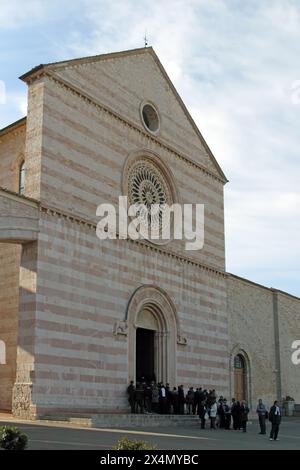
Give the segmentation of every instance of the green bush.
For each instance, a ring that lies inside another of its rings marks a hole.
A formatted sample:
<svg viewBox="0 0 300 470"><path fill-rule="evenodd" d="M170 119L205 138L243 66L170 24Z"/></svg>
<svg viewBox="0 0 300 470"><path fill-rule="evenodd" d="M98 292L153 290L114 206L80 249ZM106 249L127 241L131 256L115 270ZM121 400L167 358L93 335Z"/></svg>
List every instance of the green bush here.
<svg viewBox="0 0 300 470"><path fill-rule="evenodd" d="M27 436L23 433L16 427L12 426L0 426L0 447L6 450L23 450L26 448L28 440Z"/></svg>
<svg viewBox="0 0 300 470"><path fill-rule="evenodd" d="M116 445L113 449L116 450L157 450L157 446L149 444L144 441L140 440L134 440L130 439L126 436L126 437L122 438L118 441Z"/></svg>

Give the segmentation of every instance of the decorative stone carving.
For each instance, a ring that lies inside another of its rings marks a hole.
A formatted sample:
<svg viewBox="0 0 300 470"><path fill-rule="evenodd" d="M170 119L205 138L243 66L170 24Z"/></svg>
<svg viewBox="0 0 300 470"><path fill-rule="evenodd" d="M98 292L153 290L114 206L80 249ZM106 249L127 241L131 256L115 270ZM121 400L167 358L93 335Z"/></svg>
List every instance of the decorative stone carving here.
<svg viewBox="0 0 300 470"><path fill-rule="evenodd" d="M31 403L32 387L32 383L15 383L13 390L13 394L12 407L13 416L24 419L31 419L32 417Z"/></svg>
<svg viewBox="0 0 300 470"><path fill-rule="evenodd" d="M155 245L164 245L170 242L170 237L162 237L162 227L163 211L174 203L179 203L177 189L171 171L160 157L147 149L143 149L130 153L124 165L122 179L122 191L123 195L127 196L129 205L136 205L139 209L137 213L143 237ZM173 224L173 215L171 212L170 217L170 223Z"/></svg>
<svg viewBox="0 0 300 470"><path fill-rule="evenodd" d="M155 164L148 159L142 157L135 161L129 169L127 177L127 191L130 205L135 204L139 206L142 205L147 209L140 211L140 215L145 224L151 224L154 229L159 231L161 229L162 215L163 207L159 207L155 214L151 213L151 206L156 205L162 206L166 204L171 205L173 201L170 189L167 180Z"/></svg>
<svg viewBox="0 0 300 470"><path fill-rule="evenodd" d="M184 334L180 333L178 333L177 338L177 344L184 345L188 344L187 343L187 338Z"/></svg>
<svg viewBox="0 0 300 470"><path fill-rule="evenodd" d="M115 323L114 328L114 335L123 335L127 336L128 332L128 325L126 321L119 321Z"/></svg>

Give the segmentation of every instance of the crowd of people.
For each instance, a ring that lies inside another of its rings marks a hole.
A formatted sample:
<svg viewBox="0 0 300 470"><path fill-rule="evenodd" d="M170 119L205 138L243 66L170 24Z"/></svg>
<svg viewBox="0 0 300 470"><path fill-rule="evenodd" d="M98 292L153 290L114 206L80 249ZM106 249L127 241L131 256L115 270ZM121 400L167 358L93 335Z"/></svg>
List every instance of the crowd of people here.
<svg viewBox="0 0 300 470"><path fill-rule="evenodd" d="M217 399L216 391L190 387L186 394L183 385L171 388L168 384L139 382L135 386L132 381L127 389L128 399L132 413L149 413L172 414L191 414L199 416L201 423L201 428L204 428L209 420L211 429L221 428L230 429L232 420L233 429L242 429L246 432L246 424L248 420L249 409L245 401L240 402L233 399L229 404L225 398L221 396Z"/></svg>
<svg viewBox="0 0 300 470"><path fill-rule="evenodd" d="M131 409L131 413L153 413L182 415L187 414L199 416L201 428L205 429L207 422L211 429L241 430L245 433L247 429L248 415L250 410L246 401L238 401L233 397L229 403L224 396L217 397L216 391L190 387L186 394L183 385L171 388L169 384L150 382L140 381L135 386L132 380L127 389L128 399ZM266 434L266 419L270 419L272 426L270 440L277 440L278 431L281 418L281 411L277 401L273 404L269 414L266 407L260 399L256 411L258 415L260 428L260 434Z"/></svg>

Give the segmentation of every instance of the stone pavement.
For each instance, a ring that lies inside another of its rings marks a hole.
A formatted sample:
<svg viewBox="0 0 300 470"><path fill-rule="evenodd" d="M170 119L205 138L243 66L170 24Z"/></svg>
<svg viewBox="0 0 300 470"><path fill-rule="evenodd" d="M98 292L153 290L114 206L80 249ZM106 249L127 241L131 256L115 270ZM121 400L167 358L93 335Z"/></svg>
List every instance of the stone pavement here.
<svg viewBox="0 0 300 470"><path fill-rule="evenodd" d="M264 436L258 434L259 430L257 419L249 422L247 434L240 431L211 430L209 429L201 430L198 424L186 425L179 428L171 427L161 427L157 428L149 427L134 429L87 428L82 426L63 423L46 423L42 421L30 422L15 420L7 415L0 415L0 425L6 424L16 424L29 436L29 449L63 449L108 450L112 448L119 438L126 436L136 439L142 439L157 445L159 450L209 450L226 449L253 450L258 449L265 450L284 450L300 449L300 418L284 418L281 425L278 442L269 441L268 435ZM271 427L268 423L268 432Z"/></svg>

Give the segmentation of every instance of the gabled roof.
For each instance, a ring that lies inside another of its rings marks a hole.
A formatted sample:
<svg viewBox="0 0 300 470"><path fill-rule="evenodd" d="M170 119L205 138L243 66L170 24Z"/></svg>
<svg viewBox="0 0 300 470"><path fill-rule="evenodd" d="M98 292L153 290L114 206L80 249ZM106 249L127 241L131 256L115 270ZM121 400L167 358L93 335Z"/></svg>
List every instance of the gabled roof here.
<svg viewBox="0 0 300 470"><path fill-rule="evenodd" d="M1 136L22 126L25 125L26 121L26 116L16 121L1 129L0 130L0 136Z"/></svg>
<svg viewBox="0 0 300 470"><path fill-rule="evenodd" d="M18 78L26 82L33 79L43 73L49 71L55 72L57 70L76 65L85 64L133 55L146 54L151 54L162 74L168 83L191 125L198 136L201 142L222 180L226 183L228 180L209 147L181 98L154 50L151 46L141 48L111 53L92 56L56 62L44 64L40 64Z"/></svg>

